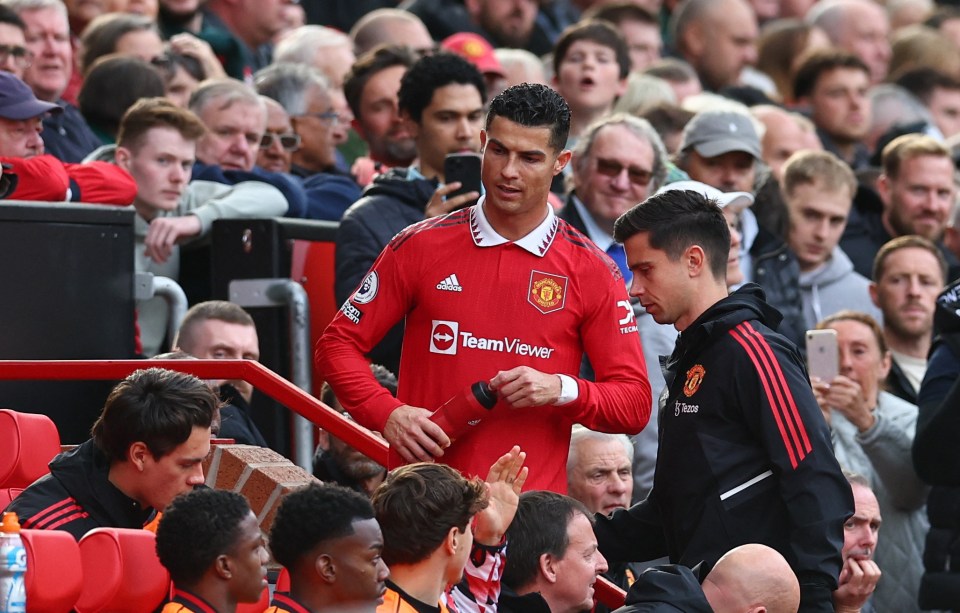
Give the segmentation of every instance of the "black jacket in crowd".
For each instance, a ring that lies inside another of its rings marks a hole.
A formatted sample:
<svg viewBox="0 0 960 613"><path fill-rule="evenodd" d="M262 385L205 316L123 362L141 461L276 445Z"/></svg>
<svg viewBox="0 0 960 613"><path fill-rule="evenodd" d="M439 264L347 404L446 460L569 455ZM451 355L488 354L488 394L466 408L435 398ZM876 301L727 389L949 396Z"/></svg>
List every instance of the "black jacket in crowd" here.
<svg viewBox="0 0 960 613"><path fill-rule="evenodd" d="M713 611L703 592L696 571L681 565L663 565L648 569L640 575L627 593L624 606L616 610L615 613L712 613Z"/></svg>
<svg viewBox="0 0 960 613"><path fill-rule="evenodd" d="M832 596L840 572L844 522L854 512L852 494L833 453L829 433L813 394L797 348L774 330L781 316L764 301L763 291L754 284L749 284L712 306L681 334L675 350L665 364L667 386L660 398L660 449L652 493L630 509L615 511L610 518L598 517L595 530L602 552L609 562L646 560L668 555L671 562L689 566L704 562L707 571L726 552L741 544L759 542L780 551L798 575L801 588L801 612L833 611Z"/></svg>
<svg viewBox="0 0 960 613"><path fill-rule="evenodd" d="M423 220L425 207L439 184L435 179L412 178L407 168L395 168L377 177L365 189L361 198L344 213L337 232L335 259L335 297L338 304L343 304L358 287L388 242L401 230L409 225ZM402 321L391 330L370 354L371 361L382 365L398 374L403 331Z"/></svg>
<svg viewBox="0 0 960 613"><path fill-rule="evenodd" d="M97 527L141 528L151 521L156 512L153 508L144 507L124 494L108 480L109 464L107 457L95 447L91 439L72 450L58 455L49 464L51 472L33 483L11 502L5 510L16 512L22 527L28 529L57 529L69 532L78 540L89 531Z"/></svg>
<svg viewBox="0 0 960 613"><path fill-rule="evenodd" d="M960 311L960 281L955 281L939 296L935 318L936 337L918 398L919 413L913 449L914 466L918 475L926 482L933 485L927 500L927 511L931 527L925 544L924 571L919 592L919 604L922 609L960 609L960 454L957 449L960 438Z"/></svg>

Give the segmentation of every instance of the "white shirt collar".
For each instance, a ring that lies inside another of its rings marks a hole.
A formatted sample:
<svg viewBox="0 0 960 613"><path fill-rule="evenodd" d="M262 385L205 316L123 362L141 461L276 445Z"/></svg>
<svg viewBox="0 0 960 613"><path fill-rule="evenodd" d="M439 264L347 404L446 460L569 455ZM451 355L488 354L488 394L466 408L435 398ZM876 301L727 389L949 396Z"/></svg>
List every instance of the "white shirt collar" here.
<svg viewBox="0 0 960 613"><path fill-rule="evenodd" d="M512 242L523 249L538 257L542 257L546 254L556 235L559 224L559 220L548 203L543 203L547 210L546 218L534 229L524 237ZM486 217L483 207L485 198L481 197L479 203L470 209L470 223L473 240L478 247L491 247L511 242L497 233Z"/></svg>
<svg viewBox="0 0 960 613"><path fill-rule="evenodd" d="M587 208L577 196L573 195L571 200L575 208L583 221L587 236L605 253L615 242L612 237L600 228Z"/></svg>

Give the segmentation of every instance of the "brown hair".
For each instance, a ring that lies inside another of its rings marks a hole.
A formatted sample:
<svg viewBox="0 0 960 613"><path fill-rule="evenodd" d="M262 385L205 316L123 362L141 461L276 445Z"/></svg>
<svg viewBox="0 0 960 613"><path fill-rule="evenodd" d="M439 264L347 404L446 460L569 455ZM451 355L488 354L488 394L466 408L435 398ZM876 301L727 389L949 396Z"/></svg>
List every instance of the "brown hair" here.
<svg viewBox="0 0 960 613"><path fill-rule="evenodd" d="M834 192L846 189L851 201L857 189L857 182L855 176L849 166L831 152L807 150L794 153L785 163L782 170L782 190L784 195L792 195L795 189L801 185L818 185L830 192Z"/></svg>
<svg viewBox="0 0 960 613"><path fill-rule="evenodd" d="M906 160L922 156L932 156L943 157L952 160L949 149L932 137L916 133L911 133L900 136L891 141L883 148L881 165L884 174L891 178L897 178L902 163Z"/></svg>
<svg viewBox="0 0 960 613"><path fill-rule="evenodd" d="M852 321L860 323L868 327L873 334L877 343L881 356L885 356L888 352L888 348L881 327L873 317L865 313L858 311L846 309L837 312L823 319L816 324L816 329L821 330L830 328L831 324L841 321Z"/></svg>
<svg viewBox="0 0 960 613"><path fill-rule="evenodd" d="M942 282L946 280L948 267L945 259L941 251L932 241L917 235L907 235L894 238L883 245L878 251L873 261L872 280L878 283L884 273L886 259L893 253L899 250L907 248L916 248L923 249L931 253L936 259L940 269Z"/></svg>
<svg viewBox="0 0 960 613"><path fill-rule="evenodd" d="M138 101L132 105L122 117L117 136L117 142L118 146L134 149L138 147L148 131L153 128L160 127L169 127L180 133L183 138L193 141L197 140L205 133L205 128L202 122L194 113L176 106L165 98L146 98Z"/></svg>
<svg viewBox="0 0 960 613"><path fill-rule="evenodd" d="M488 500L485 484L478 478L466 479L456 470L446 465L430 463L416 463L393 469L374 493L371 500L384 537L383 559L390 566L397 564L414 564L426 559L441 545L449 532L454 526L464 532L472 517L487 506Z"/></svg>
<svg viewBox="0 0 960 613"><path fill-rule="evenodd" d="M212 300L199 303L190 308L185 315L173 345L189 353L193 345L193 336L197 327L204 322L210 320L216 320L238 325L255 327L255 323L251 316L239 305L226 301Z"/></svg>
<svg viewBox="0 0 960 613"><path fill-rule="evenodd" d="M803 53L809 43L811 31L816 27L799 19L777 19L763 26L757 45L757 68L771 78L775 85L781 100L792 101L794 96L792 74L799 55Z"/></svg>

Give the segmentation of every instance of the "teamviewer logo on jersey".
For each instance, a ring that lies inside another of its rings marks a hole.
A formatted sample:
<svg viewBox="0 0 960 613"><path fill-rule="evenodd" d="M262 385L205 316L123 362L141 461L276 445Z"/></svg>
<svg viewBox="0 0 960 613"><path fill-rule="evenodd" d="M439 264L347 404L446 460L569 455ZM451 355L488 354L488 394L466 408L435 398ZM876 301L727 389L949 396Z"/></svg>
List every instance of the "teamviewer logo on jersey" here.
<svg viewBox="0 0 960 613"><path fill-rule="evenodd" d="M430 352L440 354L455 355L457 352L457 341L459 330L459 322L437 320L433 320L430 341Z"/></svg>

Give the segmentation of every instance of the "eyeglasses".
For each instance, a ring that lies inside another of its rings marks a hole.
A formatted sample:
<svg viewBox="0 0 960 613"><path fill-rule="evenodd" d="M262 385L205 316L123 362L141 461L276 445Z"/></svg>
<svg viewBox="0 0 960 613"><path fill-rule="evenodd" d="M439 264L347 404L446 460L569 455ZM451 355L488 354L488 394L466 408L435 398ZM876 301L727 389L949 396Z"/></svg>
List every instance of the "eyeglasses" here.
<svg viewBox="0 0 960 613"><path fill-rule="evenodd" d="M652 178L652 171L641 169L634 166L626 166L615 160L600 158L596 158L596 169L598 173L607 177L614 178L619 176L626 167L629 180L632 184L639 186L644 186L648 185Z"/></svg>
<svg viewBox="0 0 960 613"><path fill-rule="evenodd" d="M16 66L20 68L28 68L33 62L34 54L26 48L21 46L0 45L0 63L6 62L11 56Z"/></svg>
<svg viewBox="0 0 960 613"><path fill-rule="evenodd" d="M310 117L318 119L323 122L334 126L339 124L341 120L341 115L335 111L328 111L320 113L305 113L298 116L301 117Z"/></svg>
<svg viewBox="0 0 960 613"><path fill-rule="evenodd" d="M265 132L262 137L259 145L261 149L269 149L278 139L282 148L286 151L295 151L300 148L301 138L297 133L287 133L281 134L269 132Z"/></svg>

